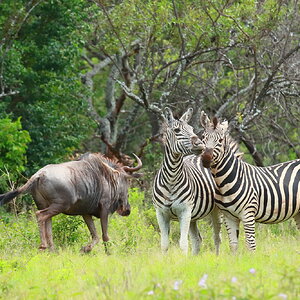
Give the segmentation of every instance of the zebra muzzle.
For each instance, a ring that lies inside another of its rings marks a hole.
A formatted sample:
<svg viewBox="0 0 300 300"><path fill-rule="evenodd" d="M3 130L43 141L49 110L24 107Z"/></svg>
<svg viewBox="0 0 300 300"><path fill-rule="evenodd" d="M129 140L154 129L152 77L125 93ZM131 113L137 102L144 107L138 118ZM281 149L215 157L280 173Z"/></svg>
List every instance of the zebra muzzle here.
<svg viewBox="0 0 300 300"><path fill-rule="evenodd" d="M202 142L198 137L199 136L194 136L194 138L193 136L191 140L192 142L192 152L194 152L196 154L201 154L202 152L205 148L204 144Z"/></svg>
<svg viewBox="0 0 300 300"><path fill-rule="evenodd" d="M210 168L213 158L213 149L209 148L211 149L206 149L203 153L201 157L202 159L203 166L206 168Z"/></svg>

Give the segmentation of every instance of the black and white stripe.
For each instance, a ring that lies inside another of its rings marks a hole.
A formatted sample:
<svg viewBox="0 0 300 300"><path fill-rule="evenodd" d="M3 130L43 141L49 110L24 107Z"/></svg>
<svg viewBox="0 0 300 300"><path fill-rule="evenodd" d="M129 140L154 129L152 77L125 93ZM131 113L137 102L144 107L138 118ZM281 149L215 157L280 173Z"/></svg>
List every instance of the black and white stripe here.
<svg viewBox="0 0 300 300"><path fill-rule="evenodd" d="M251 165L241 160L237 159L229 145L230 137L227 132L228 124L226 121L220 123L215 118L212 123L203 112L201 115L201 122L205 129L202 137L202 141L205 145L205 149L202 155L203 164L211 169L217 187L216 198L216 205L224 212L225 218L225 222L228 232L232 250L236 251L237 247L239 227L240 220L244 226L247 247L251 250L255 250L256 246L255 237L255 222L270 224L282 222L294 217L300 230L300 160L290 161L267 167L259 167Z"/></svg>
<svg viewBox="0 0 300 300"><path fill-rule="evenodd" d="M215 186L209 170L203 168L200 157L192 153L199 154L203 148L201 141L194 133L192 127L186 123L190 120L192 113L192 109L190 109L178 120L174 118L170 110L166 108L165 115L166 121L164 134L165 142L165 151L162 165L155 178L153 186L153 200L161 233L161 246L162 250L167 251L169 244L169 240L170 220L179 220L180 226L180 247L186 254L188 250L188 232L190 235L193 255L199 252L202 238L197 227L196 221L206 216L212 212L212 221L214 229L214 236L217 254L219 252L220 236L220 218L217 210L214 210L214 196Z"/></svg>

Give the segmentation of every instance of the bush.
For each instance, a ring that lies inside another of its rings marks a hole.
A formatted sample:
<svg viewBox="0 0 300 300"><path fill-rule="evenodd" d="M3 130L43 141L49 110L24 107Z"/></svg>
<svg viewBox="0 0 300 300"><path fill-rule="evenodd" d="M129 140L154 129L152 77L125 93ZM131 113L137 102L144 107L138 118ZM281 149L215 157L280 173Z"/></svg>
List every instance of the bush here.
<svg viewBox="0 0 300 300"><path fill-rule="evenodd" d="M4 191L8 189L8 183L16 180L20 173L25 170L26 156L25 156L27 145L31 140L29 134L26 130L22 130L21 122L19 117L15 122L8 118L3 118L5 119L0 119L0 168L1 172L0 183L0 190Z"/></svg>
<svg viewBox="0 0 300 300"><path fill-rule="evenodd" d="M1 208L0 213L0 253L8 253L19 252L21 253L25 250L37 248L39 244L39 232L35 217L33 213L29 211L28 213L22 213L15 215L5 212L3 208Z"/></svg>
<svg viewBox="0 0 300 300"><path fill-rule="evenodd" d="M70 246L74 245L78 243L83 243L85 235L83 234L85 224L81 216L69 216L62 214L53 217L52 227L53 225L53 237L55 246L63 247Z"/></svg>
<svg viewBox="0 0 300 300"><path fill-rule="evenodd" d="M147 250L148 250L159 245L159 233L157 232L155 212L153 206L149 207L145 202L144 193L137 188L129 189L129 202L131 206L131 213L129 217L120 217L115 214L110 218L109 229L109 233L111 237L111 247L113 251L117 251L121 253L134 253L142 245L147 245Z"/></svg>

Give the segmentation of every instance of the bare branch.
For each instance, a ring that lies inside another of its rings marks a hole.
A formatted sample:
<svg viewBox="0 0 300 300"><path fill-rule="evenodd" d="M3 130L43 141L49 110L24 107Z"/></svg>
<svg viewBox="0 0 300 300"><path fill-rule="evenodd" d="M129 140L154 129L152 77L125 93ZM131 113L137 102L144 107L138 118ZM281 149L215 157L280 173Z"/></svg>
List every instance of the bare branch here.
<svg viewBox="0 0 300 300"><path fill-rule="evenodd" d="M226 102L221 105L215 114L216 117L221 117L226 109L230 104L235 102L235 101L239 100L239 96L240 96L247 93L248 92L253 88L254 83L254 77L251 78L249 85L245 88L239 91L237 91L237 93L228 99L227 100Z"/></svg>
<svg viewBox="0 0 300 300"><path fill-rule="evenodd" d="M19 94L19 91L12 91L6 92L2 91L0 94L0 98L7 97L5 96L10 96L14 95Z"/></svg>
<svg viewBox="0 0 300 300"><path fill-rule="evenodd" d="M128 97L143 107L147 110L152 112L159 116L159 117L163 118L162 115L162 111L157 105L153 103L151 104L147 104L147 106L145 106L145 103L143 99L138 96L128 87L127 87L125 83L115 79L116 81L122 88Z"/></svg>
<svg viewBox="0 0 300 300"><path fill-rule="evenodd" d="M177 26L181 42L181 47L180 56L184 55L185 51L185 39L184 39L180 24L179 25L178 18L179 20L178 13L176 7L175 2L176 1L172 0L173 8L176 19L177 23L176 21L176 26Z"/></svg>
<svg viewBox="0 0 300 300"><path fill-rule="evenodd" d="M255 100L256 104L260 104L265 96L269 88L272 81L279 69L282 64L290 57L300 49L300 44L297 45L297 46L292 49L278 61L276 65L273 69L272 73L270 75L267 79L264 85L259 94L256 98Z"/></svg>

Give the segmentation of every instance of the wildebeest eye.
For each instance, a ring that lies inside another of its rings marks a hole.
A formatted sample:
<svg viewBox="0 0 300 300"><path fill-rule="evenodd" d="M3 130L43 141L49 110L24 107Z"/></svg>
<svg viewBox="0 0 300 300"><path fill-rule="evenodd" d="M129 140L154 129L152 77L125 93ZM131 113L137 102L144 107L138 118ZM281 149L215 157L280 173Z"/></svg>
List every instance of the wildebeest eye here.
<svg viewBox="0 0 300 300"><path fill-rule="evenodd" d="M180 131L180 129L179 128L175 128L174 131L175 133L179 133Z"/></svg>

